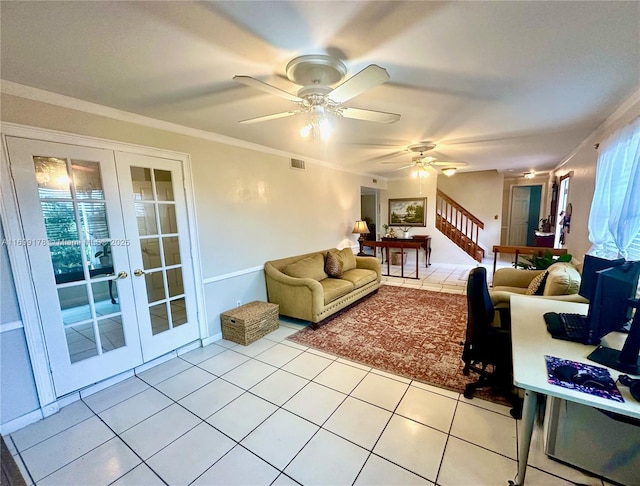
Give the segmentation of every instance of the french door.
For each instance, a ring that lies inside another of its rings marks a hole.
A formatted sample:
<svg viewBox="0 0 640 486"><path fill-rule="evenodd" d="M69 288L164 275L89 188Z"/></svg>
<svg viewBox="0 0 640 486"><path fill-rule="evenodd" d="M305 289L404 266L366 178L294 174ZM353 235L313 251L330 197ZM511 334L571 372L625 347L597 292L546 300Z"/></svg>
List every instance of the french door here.
<svg viewBox="0 0 640 486"><path fill-rule="evenodd" d="M181 162L102 149L11 137L7 137L7 146L25 240L17 243L26 245L43 333L56 395L61 396L134 367L197 339L199 335L195 307L195 293Z"/></svg>

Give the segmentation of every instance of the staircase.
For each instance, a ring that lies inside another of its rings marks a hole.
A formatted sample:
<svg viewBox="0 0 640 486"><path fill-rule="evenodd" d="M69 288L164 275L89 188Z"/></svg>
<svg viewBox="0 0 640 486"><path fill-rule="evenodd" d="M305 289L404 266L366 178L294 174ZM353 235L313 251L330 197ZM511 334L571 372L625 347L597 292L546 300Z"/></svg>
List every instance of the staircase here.
<svg viewBox="0 0 640 486"><path fill-rule="evenodd" d="M478 242L479 230L484 229L484 223L474 216L463 207L440 190L437 190L436 197L436 228L469 255L477 261L482 262L484 255L484 249L479 246Z"/></svg>

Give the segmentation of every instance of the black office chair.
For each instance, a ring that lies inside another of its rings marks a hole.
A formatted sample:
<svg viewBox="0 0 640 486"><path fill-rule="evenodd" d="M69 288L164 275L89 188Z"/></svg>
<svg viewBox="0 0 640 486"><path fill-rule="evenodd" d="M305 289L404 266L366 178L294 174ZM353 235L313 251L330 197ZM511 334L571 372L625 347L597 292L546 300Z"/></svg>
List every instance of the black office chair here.
<svg viewBox="0 0 640 486"><path fill-rule="evenodd" d="M466 385L464 393L465 398L471 399L476 389L486 387L494 387L512 402L514 409L511 414L515 416L519 414L520 401L512 391L512 364L510 330L504 327L495 327L493 323L495 311L488 292L486 277L486 269L482 267L476 267L470 271L467 284L468 319L462 359L465 363L463 374L468 376L471 370L479 375L478 381Z"/></svg>

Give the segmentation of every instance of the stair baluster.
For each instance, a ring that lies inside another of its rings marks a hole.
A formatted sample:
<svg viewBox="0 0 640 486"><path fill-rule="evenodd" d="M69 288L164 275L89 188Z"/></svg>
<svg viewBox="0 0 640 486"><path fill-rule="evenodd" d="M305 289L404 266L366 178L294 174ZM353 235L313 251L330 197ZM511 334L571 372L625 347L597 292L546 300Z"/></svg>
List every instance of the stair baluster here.
<svg viewBox="0 0 640 486"><path fill-rule="evenodd" d="M480 229L484 229L484 223L473 215L463 207L440 190L437 190L436 197L436 228L440 231L464 251L477 261L482 262L484 255L484 250L478 243Z"/></svg>

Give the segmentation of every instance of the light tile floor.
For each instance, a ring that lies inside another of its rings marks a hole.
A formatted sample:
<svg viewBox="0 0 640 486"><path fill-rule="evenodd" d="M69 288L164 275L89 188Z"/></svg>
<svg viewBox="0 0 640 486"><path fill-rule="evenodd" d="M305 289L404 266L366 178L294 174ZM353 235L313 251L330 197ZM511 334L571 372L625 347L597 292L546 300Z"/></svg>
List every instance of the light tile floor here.
<svg viewBox="0 0 640 486"><path fill-rule="evenodd" d="M478 399L468 400L460 395L355 363L285 340L302 327L299 323L282 319L280 328L247 347L223 340L182 355L67 406L58 413L11 434L6 440L29 485L189 485L296 485L402 485L425 484L452 485L500 485L515 477L520 423L510 417L508 408ZM552 486L576 483L603 486L607 482L551 460L542 453L541 431L536 429L526 484ZM420 283L420 288L438 287L446 291L464 290L463 275L470 267L437 265ZM417 281L388 278L386 284L415 286Z"/></svg>

